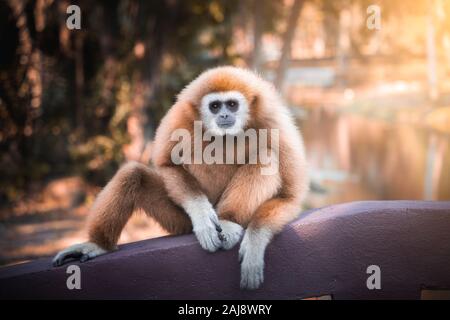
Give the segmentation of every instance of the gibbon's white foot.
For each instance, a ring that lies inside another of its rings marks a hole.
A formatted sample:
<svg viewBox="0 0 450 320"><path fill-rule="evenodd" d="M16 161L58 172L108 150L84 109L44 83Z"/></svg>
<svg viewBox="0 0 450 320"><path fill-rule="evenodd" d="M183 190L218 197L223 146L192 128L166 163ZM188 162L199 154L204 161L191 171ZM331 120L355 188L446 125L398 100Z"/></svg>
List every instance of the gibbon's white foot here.
<svg viewBox="0 0 450 320"><path fill-rule="evenodd" d="M267 244L269 243L272 237L272 232L266 228L256 229L257 230L248 228L245 233L239 252L239 258L241 262L241 276L240 285L241 289L248 289L252 290L260 287L264 280L264 255Z"/></svg>
<svg viewBox="0 0 450 320"><path fill-rule="evenodd" d="M222 242L222 248L226 250L228 250L234 247L240 240L243 233L243 228L238 224L231 221L225 220L219 220L220 225L222 229L222 231L219 236L221 238Z"/></svg>
<svg viewBox="0 0 450 320"><path fill-rule="evenodd" d="M107 253L107 251L103 249L96 244L92 242L86 242L84 243L76 244L69 247L57 253L57 255L52 259L53 266L60 266L64 264L66 260L71 258L79 260L80 262L84 262L90 259L92 259L100 255Z"/></svg>
<svg viewBox="0 0 450 320"><path fill-rule="evenodd" d="M187 201L183 205L184 209L191 219L193 227L193 231L197 238L202 248L210 252L214 252L222 247L221 235L222 229L216 212L210 203L206 196L200 196L198 197Z"/></svg>

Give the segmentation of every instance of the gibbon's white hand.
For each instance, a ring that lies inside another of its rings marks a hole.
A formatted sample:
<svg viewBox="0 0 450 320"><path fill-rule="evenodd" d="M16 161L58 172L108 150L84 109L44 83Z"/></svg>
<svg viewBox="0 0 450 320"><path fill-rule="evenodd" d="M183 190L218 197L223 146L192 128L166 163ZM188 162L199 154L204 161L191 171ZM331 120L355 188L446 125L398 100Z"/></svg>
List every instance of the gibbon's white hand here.
<svg viewBox="0 0 450 320"><path fill-rule="evenodd" d="M204 212L205 216L203 220L199 223L194 226L193 230L202 248L210 252L214 252L222 247L221 232L222 231L218 222L217 214L214 210L209 212Z"/></svg>
<svg viewBox="0 0 450 320"><path fill-rule="evenodd" d="M222 244L222 248L226 250L228 250L234 247L241 239L244 230L243 229L240 225L231 221L225 220L219 220L220 225L222 229L222 231L219 236L220 238L221 236Z"/></svg>
<svg viewBox="0 0 450 320"><path fill-rule="evenodd" d="M246 231L239 250L239 259L241 263L241 276L240 285L241 289L248 289L253 290L259 288L262 284L264 280L264 256L265 250L272 237L272 232L266 228L258 229L250 229L249 227Z"/></svg>
<svg viewBox="0 0 450 320"><path fill-rule="evenodd" d="M185 202L183 206L186 212L191 219L193 227L193 231L197 238L202 248L210 252L214 252L222 247L221 233L222 231L217 214L206 196L199 196Z"/></svg>

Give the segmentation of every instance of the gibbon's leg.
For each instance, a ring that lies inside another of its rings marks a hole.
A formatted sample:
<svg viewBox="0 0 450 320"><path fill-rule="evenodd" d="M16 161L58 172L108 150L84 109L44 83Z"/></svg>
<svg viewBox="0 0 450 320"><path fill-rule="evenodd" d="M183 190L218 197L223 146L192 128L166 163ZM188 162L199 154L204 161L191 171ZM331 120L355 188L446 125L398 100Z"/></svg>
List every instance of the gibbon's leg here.
<svg viewBox="0 0 450 320"><path fill-rule="evenodd" d="M250 289L257 289L264 282L264 257L266 248L274 234L278 233L283 227L297 216L300 209L300 202L295 199L285 198L274 198L265 202L258 208L246 230L239 250L239 258L241 262L241 280L240 284L241 288Z"/></svg>
<svg viewBox="0 0 450 320"><path fill-rule="evenodd" d="M162 179L156 171L142 164L131 162L123 166L99 194L91 210L91 214L88 220L88 228L89 242L74 245L58 253L53 260L54 266L62 265L67 258L79 258L82 262L115 249L122 230L135 209L141 209L156 220L165 230L172 234L181 234L191 232L192 228L189 217L169 199Z"/></svg>
<svg viewBox="0 0 450 320"><path fill-rule="evenodd" d="M210 252L214 252L223 247L223 242L222 229L216 211L203 191L198 182L188 171L181 166L164 165L157 168L162 176L170 198L175 203L182 207L191 220L193 227L193 231L202 248Z"/></svg>
<svg viewBox="0 0 450 320"><path fill-rule="evenodd" d="M241 243L239 253L241 264L241 288L254 289L259 287L263 281L264 259L265 249L275 233L279 231L286 224L296 217L300 209L299 201L294 197L273 198L280 192L281 180L279 174L267 175L261 174L261 165L248 165L240 168L235 174L226 189L218 205L219 218L224 219L230 219L240 223L244 223L250 220Z"/></svg>

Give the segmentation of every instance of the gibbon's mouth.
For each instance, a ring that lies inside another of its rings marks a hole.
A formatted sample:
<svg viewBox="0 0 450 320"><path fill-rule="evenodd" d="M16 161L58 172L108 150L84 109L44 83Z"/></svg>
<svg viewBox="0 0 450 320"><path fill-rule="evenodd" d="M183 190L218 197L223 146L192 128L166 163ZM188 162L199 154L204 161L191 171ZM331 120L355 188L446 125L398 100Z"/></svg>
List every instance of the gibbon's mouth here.
<svg viewBox="0 0 450 320"><path fill-rule="evenodd" d="M235 121L225 121L227 122L223 121L225 122L217 122L218 127L221 128L225 129L227 128L231 128L233 125L234 127Z"/></svg>

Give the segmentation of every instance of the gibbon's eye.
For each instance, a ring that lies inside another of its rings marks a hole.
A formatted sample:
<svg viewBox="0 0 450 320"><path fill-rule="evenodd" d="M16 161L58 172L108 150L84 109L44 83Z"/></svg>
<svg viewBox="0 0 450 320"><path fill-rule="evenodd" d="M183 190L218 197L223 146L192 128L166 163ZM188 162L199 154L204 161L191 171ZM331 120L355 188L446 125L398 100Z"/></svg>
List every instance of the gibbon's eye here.
<svg viewBox="0 0 450 320"><path fill-rule="evenodd" d="M235 100L229 100L227 101L226 102L227 107L230 111L234 112L237 111L239 105L237 101Z"/></svg>
<svg viewBox="0 0 450 320"><path fill-rule="evenodd" d="M209 105L209 108L211 112L215 114L215 113L219 112L220 108L221 108L222 102L217 100L216 101L212 101Z"/></svg>

